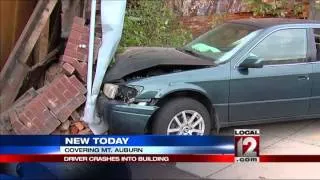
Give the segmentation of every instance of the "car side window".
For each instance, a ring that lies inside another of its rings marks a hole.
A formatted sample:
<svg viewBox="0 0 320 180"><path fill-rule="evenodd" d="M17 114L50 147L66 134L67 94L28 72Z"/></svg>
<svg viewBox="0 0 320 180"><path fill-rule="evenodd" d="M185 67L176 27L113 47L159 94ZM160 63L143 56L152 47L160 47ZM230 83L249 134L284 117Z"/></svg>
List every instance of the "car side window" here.
<svg viewBox="0 0 320 180"><path fill-rule="evenodd" d="M313 28L314 33L316 49L317 53L317 61L320 61L320 30L319 28L315 28L314 30Z"/></svg>
<svg viewBox="0 0 320 180"><path fill-rule="evenodd" d="M284 64L290 64L297 63L306 62L307 58L307 29L286 29L284 30L280 30L273 33L267 37L254 48L250 54L250 56L256 56L260 59L263 59L263 65Z"/></svg>

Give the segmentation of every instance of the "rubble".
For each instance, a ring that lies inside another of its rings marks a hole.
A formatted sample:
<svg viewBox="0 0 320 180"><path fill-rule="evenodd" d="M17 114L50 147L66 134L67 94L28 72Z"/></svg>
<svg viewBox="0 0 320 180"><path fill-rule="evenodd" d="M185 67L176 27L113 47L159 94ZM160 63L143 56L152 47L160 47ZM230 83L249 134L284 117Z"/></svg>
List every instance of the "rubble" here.
<svg viewBox="0 0 320 180"><path fill-rule="evenodd" d="M76 122L75 121L74 126L78 128L79 131L83 130L85 127L82 123L83 122L77 121L79 122Z"/></svg>
<svg viewBox="0 0 320 180"><path fill-rule="evenodd" d="M40 89L40 91L36 91L37 95L30 100L26 105L21 107L17 107L9 113L9 116L14 130L16 134L49 134L55 130L61 123L65 122L72 113L74 111L81 105L85 102L85 96L86 90L84 86L75 76L67 77L66 75L62 75L57 78L51 83Z"/></svg>
<svg viewBox="0 0 320 180"><path fill-rule="evenodd" d="M0 113L2 113L8 109L14 102L18 95L19 91L22 86L24 79L32 68L28 64L28 60L32 51L34 48L38 39L46 24L58 1L56 0L49 1L39 1L36 6L30 18L14 47L5 65L1 71L0 76L0 97L1 101L0 106Z"/></svg>
<svg viewBox="0 0 320 180"><path fill-rule="evenodd" d="M37 90L32 88L26 92L19 98L15 101L13 106L8 109L4 114L3 119L10 119L13 130L15 134L90 134L92 133L88 127L81 119L81 114L83 111L81 105L83 105L86 100L86 89L85 85L87 74L87 63L89 36L89 29L85 24L85 20L79 17L75 17L66 46L64 53L60 58L58 62L51 65L45 73L44 86ZM96 37L95 45L97 48L101 43L101 39Z"/></svg>

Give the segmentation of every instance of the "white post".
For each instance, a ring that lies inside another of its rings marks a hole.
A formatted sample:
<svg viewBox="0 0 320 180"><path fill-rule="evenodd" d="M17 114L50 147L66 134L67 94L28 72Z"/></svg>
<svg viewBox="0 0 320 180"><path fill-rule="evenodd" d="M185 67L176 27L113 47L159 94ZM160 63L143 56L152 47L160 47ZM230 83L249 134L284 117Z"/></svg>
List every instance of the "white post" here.
<svg viewBox="0 0 320 180"><path fill-rule="evenodd" d="M87 100L89 100L91 96L92 92L92 85L93 77L92 79L93 73L93 60L94 48L95 30L95 26L96 8L96 0L92 0L91 5L91 10L90 25L90 29L89 46L88 63L87 81Z"/></svg>
<svg viewBox="0 0 320 180"><path fill-rule="evenodd" d="M94 134L103 134L107 132L108 128L107 122L102 119L98 116L96 106L96 102L98 97L105 73L116 51L118 45L120 41L124 22L125 11L126 5L126 0L101 0L101 11L102 33L102 44L99 50L97 62L96 67L95 75L93 77L93 59L94 37L94 30L96 6L96 0L92 0L91 18L89 51L87 88L88 90L87 94L87 98L84 115L84 121L87 122L90 128Z"/></svg>

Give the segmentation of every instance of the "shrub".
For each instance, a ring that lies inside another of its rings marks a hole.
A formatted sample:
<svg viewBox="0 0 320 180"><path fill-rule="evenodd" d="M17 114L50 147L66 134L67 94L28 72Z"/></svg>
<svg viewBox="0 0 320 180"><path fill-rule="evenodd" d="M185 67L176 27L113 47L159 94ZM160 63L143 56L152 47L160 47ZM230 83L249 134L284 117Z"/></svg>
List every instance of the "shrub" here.
<svg viewBox="0 0 320 180"><path fill-rule="evenodd" d="M287 0L274 0L274 2L272 3L267 3L262 0L246 0L246 1L248 4L254 15L255 16L265 16L269 15L270 16L281 17L285 17L287 16L289 12L289 8L288 7L290 6ZM303 4L300 2L295 2L293 5L293 10L292 8L293 14L294 16L299 17L303 12Z"/></svg>
<svg viewBox="0 0 320 180"><path fill-rule="evenodd" d="M123 33L122 38L120 44L120 50L122 50L126 47L133 46L168 46L177 47L183 45L192 39L192 36L190 32L182 27L174 13L169 9L165 6L164 1L137 0L136 0L128 4L126 11Z"/></svg>

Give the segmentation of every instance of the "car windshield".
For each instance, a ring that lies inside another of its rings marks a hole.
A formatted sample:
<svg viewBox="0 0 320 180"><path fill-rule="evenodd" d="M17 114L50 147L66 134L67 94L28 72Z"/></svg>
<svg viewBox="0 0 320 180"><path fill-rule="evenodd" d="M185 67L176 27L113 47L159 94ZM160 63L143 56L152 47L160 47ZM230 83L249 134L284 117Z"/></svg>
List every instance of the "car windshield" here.
<svg viewBox="0 0 320 180"><path fill-rule="evenodd" d="M195 55L202 56L209 58L214 60L215 64L220 64L225 62L236 52L245 44L249 41L255 36L257 35L260 30L257 27L243 24L231 23L228 23L221 25L206 33L197 38L183 48L185 51Z"/></svg>

